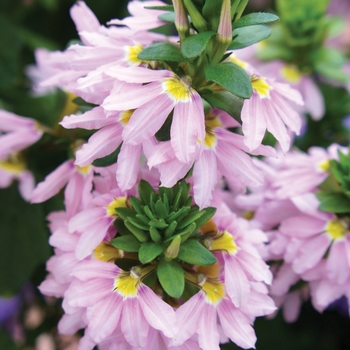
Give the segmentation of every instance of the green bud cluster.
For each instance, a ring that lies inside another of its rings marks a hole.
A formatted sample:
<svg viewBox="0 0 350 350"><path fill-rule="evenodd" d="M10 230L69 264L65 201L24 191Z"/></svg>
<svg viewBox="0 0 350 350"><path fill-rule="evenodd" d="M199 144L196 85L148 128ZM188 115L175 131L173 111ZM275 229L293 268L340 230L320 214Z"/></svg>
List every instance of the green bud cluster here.
<svg viewBox="0 0 350 350"><path fill-rule="evenodd" d="M340 216L350 216L350 153L344 155L339 149L338 151L339 160L329 160L329 167L328 171L329 175L323 183L319 186L320 192L316 193L316 195L320 202L319 209L322 211L334 213Z"/></svg>
<svg viewBox="0 0 350 350"><path fill-rule="evenodd" d="M192 198L189 194L190 186L183 180L171 188L160 187L157 193L148 182L141 180L138 188L139 194L139 199L133 196L129 198L130 208L115 208L119 218L114 222L119 235L110 242L113 246L126 252L137 253L138 261L134 261L133 265L155 264L158 279L165 292L172 297L178 298L183 294L185 284L184 269L188 264L206 266L216 263L216 258L200 241L206 239L204 235L198 234L198 229L214 215L216 209L211 207L200 210L197 205L192 205ZM118 260L115 264L124 263Z"/></svg>

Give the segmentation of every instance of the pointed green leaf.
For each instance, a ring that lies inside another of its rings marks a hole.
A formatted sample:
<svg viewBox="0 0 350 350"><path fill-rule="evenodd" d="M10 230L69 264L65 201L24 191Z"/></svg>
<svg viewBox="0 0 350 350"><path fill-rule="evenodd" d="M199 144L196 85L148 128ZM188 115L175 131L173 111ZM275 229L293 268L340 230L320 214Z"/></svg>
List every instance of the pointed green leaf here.
<svg viewBox="0 0 350 350"><path fill-rule="evenodd" d="M171 222L178 219L179 218L181 219L183 217L189 212L191 208L187 206L188 207L183 207L174 213L170 214L168 217L168 222Z"/></svg>
<svg viewBox="0 0 350 350"><path fill-rule="evenodd" d="M174 9L174 6L170 5L166 5L162 6L147 6L143 7L146 9L157 10L172 11L173 13Z"/></svg>
<svg viewBox="0 0 350 350"><path fill-rule="evenodd" d="M132 206L137 213L142 215L144 214L144 210L142 208L142 204L140 200L133 196L130 196L129 199Z"/></svg>
<svg viewBox="0 0 350 350"><path fill-rule="evenodd" d="M128 234L130 235L121 236L114 238L111 242L112 245L117 248L128 252L138 252L140 248L141 244L134 235Z"/></svg>
<svg viewBox="0 0 350 350"><path fill-rule="evenodd" d="M167 262L161 261L157 268L157 275L160 283L163 288L168 295L175 298L180 298L183 293L184 289L185 282L184 275L184 271L179 264L173 261Z"/></svg>
<svg viewBox="0 0 350 350"><path fill-rule="evenodd" d="M204 32L194 35L188 37L184 39L181 43L181 50L184 56L188 58L194 58L200 55L205 49L210 40L216 33L211 31L207 31L209 32Z"/></svg>
<svg viewBox="0 0 350 350"><path fill-rule="evenodd" d="M251 13L242 17L238 20L233 23L233 28L247 27L248 26L257 25L268 24L273 23L279 20L279 17L276 15L271 13L257 12L255 13Z"/></svg>
<svg viewBox="0 0 350 350"><path fill-rule="evenodd" d="M172 44L165 42L161 42L148 46L144 49L138 54L138 59L142 60L159 61L182 62L191 62L186 58L184 57L180 49L176 46Z"/></svg>
<svg viewBox="0 0 350 350"><path fill-rule="evenodd" d="M169 12L161 14L158 16L158 20L159 19L163 21L171 23L175 23L175 13L173 12Z"/></svg>
<svg viewBox="0 0 350 350"><path fill-rule="evenodd" d="M140 229L130 222L130 220L125 220L124 223L125 225L134 236L141 242L147 242L148 240L148 235L146 232L141 229Z"/></svg>
<svg viewBox="0 0 350 350"><path fill-rule="evenodd" d="M168 238L172 236L175 231L175 230L177 226L177 220L176 222L175 220L171 222L169 226L165 231L164 236L165 234L165 238Z"/></svg>
<svg viewBox="0 0 350 350"><path fill-rule="evenodd" d="M160 244L152 242L146 242L141 245L139 252L139 258L140 262L144 264L148 263L152 261L163 252L163 248Z"/></svg>
<svg viewBox="0 0 350 350"><path fill-rule="evenodd" d="M150 227L149 230L151 238L154 242L159 242L161 239L162 238L160 233L159 232L156 227Z"/></svg>
<svg viewBox="0 0 350 350"><path fill-rule="evenodd" d="M252 87L249 76L247 74L242 68L235 64L230 62L225 62L220 64L206 67L205 72L207 80L212 81L223 87L225 89L235 95L241 98L248 99L252 94Z"/></svg>
<svg viewBox="0 0 350 350"><path fill-rule="evenodd" d="M114 151L110 154L104 157L100 158L94 160L92 164L97 167L104 167L109 166L116 163L118 159L119 154L121 149L122 143L121 143L115 151Z"/></svg>
<svg viewBox="0 0 350 350"><path fill-rule="evenodd" d="M212 207L208 207L202 210L206 212L197 220L196 221L196 227L199 228L201 226L214 216L215 212L216 212L216 208Z"/></svg>
<svg viewBox="0 0 350 350"><path fill-rule="evenodd" d="M156 132L155 136L158 141L168 141L171 139L170 135L170 131L173 117L173 112L171 112L160 129Z"/></svg>
<svg viewBox="0 0 350 350"><path fill-rule="evenodd" d="M168 224L163 221L157 220L151 220L149 223L150 226L161 229L164 229L168 227Z"/></svg>
<svg viewBox="0 0 350 350"><path fill-rule="evenodd" d="M120 235L130 235L131 233L127 228L124 223L124 220L120 218L119 218L114 221L114 226L116 227L117 231Z"/></svg>
<svg viewBox="0 0 350 350"><path fill-rule="evenodd" d="M200 211L196 210L194 210L186 215L182 220L178 220L178 224L177 229L181 229L197 220L204 214L205 214L205 210Z"/></svg>
<svg viewBox="0 0 350 350"><path fill-rule="evenodd" d="M190 264L200 265L204 266L208 266L214 264L216 260L215 256L207 249L196 240L190 239L181 244L180 250L178 255L178 259L179 259Z"/></svg>
<svg viewBox="0 0 350 350"><path fill-rule="evenodd" d="M159 199L156 203L155 205L156 211L158 218L164 219L165 218L168 216L168 212L162 200Z"/></svg>
<svg viewBox="0 0 350 350"><path fill-rule="evenodd" d="M115 208L115 210L118 216L123 219L125 220L130 217L134 217L136 216L136 212L132 209L124 207L117 207L119 208Z"/></svg>
<svg viewBox="0 0 350 350"><path fill-rule="evenodd" d="M135 226L138 228L147 232L149 230L149 226L147 222L147 224L139 220L135 217L136 218L130 218L129 216L128 221L130 222Z"/></svg>
<svg viewBox="0 0 350 350"><path fill-rule="evenodd" d="M225 111L238 121L241 122L240 115L243 104L243 100L240 98L227 91L217 92L213 93L213 92L209 90L204 90L206 91L201 91L201 95L213 108L217 108L221 109Z"/></svg>
<svg viewBox="0 0 350 350"><path fill-rule="evenodd" d="M138 190L141 201L145 204L149 204L151 199L151 194L154 193L155 193L155 191L151 185L146 181L145 180L141 180L139 186L138 185Z"/></svg>
<svg viewBox="0 0 350 350"><path fill-rule="evenodd" d="M271 29L265 26L261 25L255 25L253 26L239 28L235 29L232 34L233 36L233 40L229 46L227 50L234 50L244 48L251 45L261 41L267 38L271 35Z"/></svg>
<svg viewBox="0 0 350 350"><path fill-rule="evenodd" d="M321 200L319 207L319 210L326 212L337 213L350 213L350 199L345 196L344 194L340 193L331 193L326 196L322 196L324 197L319 199Z"/></svg>

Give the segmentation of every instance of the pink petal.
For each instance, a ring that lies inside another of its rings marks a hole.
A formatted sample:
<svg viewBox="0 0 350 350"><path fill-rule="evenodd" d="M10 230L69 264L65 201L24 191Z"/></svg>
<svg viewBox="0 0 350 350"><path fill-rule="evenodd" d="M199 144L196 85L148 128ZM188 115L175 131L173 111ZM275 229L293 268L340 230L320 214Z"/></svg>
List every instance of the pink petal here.
<svg viewBox="0 0 350 350"><path fill-rule="evenodd" d="M43 182L39 183L32 193L32 198L31 203L38 203L43 202L50 198L59 192L65 185L75 170L75 167L72 160L69 160L63 163L45 178Z"/></svg>
<svg viewBox="0 0 350 350"><path fill-rule="evenodd" d="M84 144L82 148L76 153L76 164L80 166L84 166L89 165L96 159L104 157L110 154L116 150L120 144L122 140L121 134L123 129L122 125L118 124L114 124L105 127L99 130L93 135L89 139L88 143Z"/></svg>
<svg viewBox="0 0 350 350"><path fill-rule="evenodd" d="M158 297L150 288L142 284L139 289L139 301L144 315L149 324L154 328L159 330L163 332L166 337L173 338L177 332L178 328L175 313L171 306Z"/></svg>
<svg viewBox="0 0 350 350"><path fill-rule="evenodd" d="M121 322L121 328L124 335L129 344L136 347L144 347L147 345L148 341L147 337L149 332L149 326L144 316L141 308L139 302L138 298L126 298L123 302L123 310Z"/></svg>
<svg viewBox="0 0 350 350"><path fill-rule="evenodd" d="M141 163L140 159L142 154L142 145L130 145L124 143L121 148L121 150L118 157L117 170L116 176L119 188L123 191L131 189L135 184L137 180L141 167Z"/></svg>
<svg viewBox="0 0 350 350"><path fill-rule="evenodd" d="M197 329L199 344L202 350L220 350L219 344L220 336L218 331L217 318L217 311L215 307L211 304L207 304L203 307L198 330Z"/></svg>
<svg viewBox="0 0 350 350"><path fill-rule="evenodd" d="M138 108L132 115L128 123L125 127L123 133L123 138L124 142L135 145L143 142L155 135L155 134L161 127L173 108L173 102L166 94L162 94Z"/></svg>
<svg viewBox="0 0 350 350"><path fill-rule="evenodd" d="M242 313L237 309L233 307L227 299L223 299L217 307L221 325L225 334L236 344L244 349L255 348L256 337L254 330L250 324L249 319Z"/></svg>
<svg viewBox="0 0 350 350"><path fill-rule="evenodd" d="M303 238L314 236L323 231L325 225L325 221L310 216L304 215L297 215L286 219L282 222L280 226L280 230L282 233L292 237Z"/></svg>

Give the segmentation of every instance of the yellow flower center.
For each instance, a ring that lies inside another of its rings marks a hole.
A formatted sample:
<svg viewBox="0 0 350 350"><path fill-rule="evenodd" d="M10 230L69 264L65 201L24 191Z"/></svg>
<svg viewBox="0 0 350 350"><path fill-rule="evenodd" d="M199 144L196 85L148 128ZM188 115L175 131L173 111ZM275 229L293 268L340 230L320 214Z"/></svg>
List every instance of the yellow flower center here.
<svg viewBox="0 0 350 350"><path fill-rule="evenodd" d="M253 75L251 78L252 87L255 92L258 93L261 98L266 98L270 96L270 91L272 88L266 81L264 78L258 77L257 77Z"/></svg>
<svg viewBox="0 0 350 350"><path fill-rule="evenodd" d="M143 46L140 44L138 44L134 46L127 46L126 49L126 55L125 57L128 62L132 65L140 65L144 62L138 58L138 54L143 50Z"/></svg>
<svg viewBox="0 0 350 350"><path fill-rule="evenodd" d="M123 126L127 125L134 111L135 110L128 110L121 112L119 118L119 120Z"/></svg>
<svg viewBox="0 0 350 350"><path fill-rule="evenodd" d="M299 82L301 80L302 76L297 67L293 65L284 65L282 69L281 68L281 73L282 77L290 83L295 84Z"/></svg>
<svg viewBox="0 0 350 350"><path fill-rule="evenodd" d="M322 172L328 172L330 167L330 163L329 160L325 160L323 161L318 164L317 165L318 170Z"/></svg>
<svg viewBox="0 0 350 350"><path fill-rule="evenodd" d="M88 166L84 166L82 167L76 166L76 168L80 173L84 175L88 174L91 169L91 165L86 165Z"/></svg>
<svg viewBox="0 0 350 350"><path fill-rule="evenodd" d="M11 153L6 160L4 160L0 161L0 168L10 173L19 174L26 170L26 165L21 156L17 153Z"/></svg>
<svg viewBox="0 0 350 350"><path fill-rule="evenodd" d="M112 217L117 217L117 213L116 213L115 209L121 207L127 207L126 203L127 199L126 197L117 197L119 198L115 198L110 204L109 203L106 207L107 216Z"/></svg>
<svg viewBox="0 0 350 350"><path fill-rule="evenodd" d="M191 81L190 77L186 76L181 79L177 77L167 78L164 79L163 84L163 90L175 101L181 101L186 102L190 100L191 96L191 86L190 88Z"/></svg>
<svg viewBox="0 0 350 350"><path fill-rule="evenodd" d="M140 275L135 271L137 270L133 269L129 272L122 271L119 276L115 278L114 286L114 290L116 291L125 298L128 297L133 297L137 296L138 289L141 282L140 281Z"/></svg>
<svg viewBox="0 0 350 350"><path fill-rule="evenodd" d="M229 232L225 230L225 231L219 233L218 237L213 237L215 238L211 240L210 246L210 250L213 251L223 251L231 255L235 255L239 249L235 242L233 237Z"/></svg>
<svg viewBox="0 0 350 350"><path fill-rule="evenodd" d="M326 225L325 231L330 235L333 240L340 239L344 237L348 230L347 226L343 222L336 218L335 219L329 220Z"/></svg>
<svg viewBox="0 0 350 350"><path fill-rule="evenodd" d="M230 61L235 64L239 66L244 69L245 68L247 67L248 63L237 58L237 56L233 54L232 53L229 57L229 61Z"/></svg>
<svg viewBox="0 0 350 350"><path fill-rule="evenodd" d="M110 244L106 242L101 242L95 249L93 254L96 259L107 262L114 262L114 260L122 258L124 255L123 251L120 250L114 247Z"/></svg>
<svg viewBox="0 0 350 350"><path fill-rule="evenodd" d="M216 128L221 126L220 119L214 116L211 118L206 119L205 123L205 127L206 133L204 143L206 147L211 148L215 147L217 140L217 138L214 131L215 129Z"/></svg>

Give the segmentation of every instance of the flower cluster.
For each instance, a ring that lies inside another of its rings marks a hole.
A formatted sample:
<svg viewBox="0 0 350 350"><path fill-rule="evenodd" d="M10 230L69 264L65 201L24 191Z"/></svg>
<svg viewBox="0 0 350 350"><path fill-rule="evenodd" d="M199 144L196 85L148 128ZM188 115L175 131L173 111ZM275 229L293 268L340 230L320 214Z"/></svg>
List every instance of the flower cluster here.
<svg viewBox="0 0 350 350"><path fill-rule="evenodd" d="M64 209L51 211L47 218L51 235L48 241L55 251L46 264L48 275L39 288L43 295L62 299L63 315L58 324L59 332L68 336L84 330L78 348L83 350L142 349L220 349L220 344L231 341L241 348L254 348L256 340L253 324L256 317L270 315L282 306L286 321L296 320L302 301L310 296L315 309L322 311L342 296L349 298L350 282L350 157L347 149L335 144L326 150L315 147L304 153L290 148L296 135L302 134L307 112L318 121L325 113L321 92L309 72L316 72L330 79L330 72L322 65L327 59L327 26L319 21L326 9L325 0L310 12L309 38L303 42L304 26L297 28L300 13L284 0L276 1L283 21L283 37L273 37L260 45L250 46L270 37L271 31L267 26L278 21L277 15L265 13L243 15L247 0L173 0L171 6L159 1L131 0L128 7L131 17L110 20L104 27L83 1L77 1L70 13L81 39L63 51L37 50L37 65L28 70L35 82L35 93L51 92L59 88L66 101L58 120L50 126L0 110L0 188L9 187L14 178L20 182L19 189L23 198L38 205L57 195L63 199ZM46 172L34 189L34 179L24 160L29 147L59 150L60 162ZM341 63L333 62L332 71L340 84L347 83L340 77ZM179 35L167 36L159 27L170 23ZM285 52L274 50L284 39L287 44Z"/></svg>

